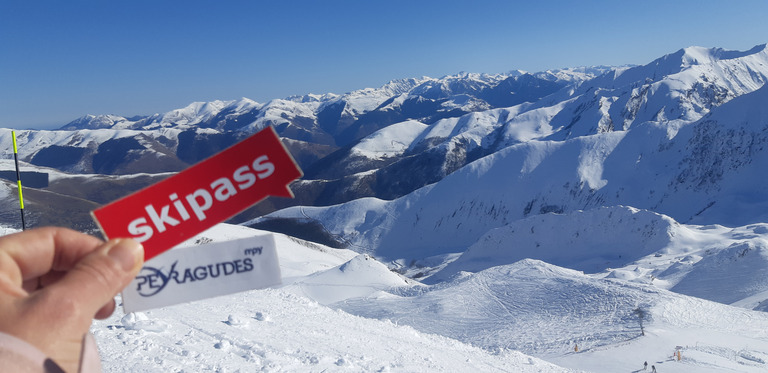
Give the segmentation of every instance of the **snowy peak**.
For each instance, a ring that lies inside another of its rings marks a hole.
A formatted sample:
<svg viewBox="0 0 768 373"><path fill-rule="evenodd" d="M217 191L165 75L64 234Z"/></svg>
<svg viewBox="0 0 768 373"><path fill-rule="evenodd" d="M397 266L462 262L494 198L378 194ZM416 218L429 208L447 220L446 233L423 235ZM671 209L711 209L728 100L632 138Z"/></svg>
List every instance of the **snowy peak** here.
<svg viewBox="0 0 768 373"><path fill-rule="evenodd" d="M97 129L115 128L134 124L138 118L134 118L134 120L130 120L124 117L113 115L91 115L89 114L74 120L61 128L63 130Z"/></svg>
<svg viewBox="0 0 768 373"><path fill-rule="evenodd" d="M418 78L408 78L392 80L381 87L380 89L388 93L389 96L395 96L407 93L424 82L433 79L425 76Z"/></svg>
<svg viewBox="0 0 768 373"><path fill-rule="evenodd" d="M507 265L499 265L493 267L497 267L486 272L482 271L477 271L480 278L484 277L490 274L497 273L514 278L527 278L532 279L555 278L584 278L583 272L555 265L540 260L529 258L525 258Z"/></svg>
<svg viewBox="0 0 768 373"><path fill-rule="evenodd" d="M754 70L761 71L759 63L755 66L754 61L765 62L768 57L766 53L766 45L758 45L747 51L726 50L721 48L709 48L694 46L681 49L675 52L661 57L645 65L626 70L627 77L621 81L623 85L627 83L626 78L632 78L637 81L643 78L658 81L677 74L694 74L693 78L711 78L718 77L728 81L728 76L722 74L734 73L740 70Z"/></svg>
<svg viewBox="0 0 768 373"><path fill-rule="evenodd" d="M320 94L316 94L310 93L309 94L301 95L290 96L285 99L288 100L297 102L302 103L309 103L324 102L336 99L340 96L333 93Z"/></svg>
<svg viewBox="0 0 768 373"><path fill-rule="evenodd" d="M185 128L203 124L214 119L223 113L238 116L260 107L258 103L247 98L243 98L239 100L225 101L218 100L209 102L194 102L183 108L172 110L163 114L158 113L147 117L136 117L128 118L112 115L86 115L71 122L61 128L61 130L104 129L114 129L153 130L151 129L178 127Z"/></svg>
<svg viewBox="0 0 768 373"><path fill-rule="evenodd" d="M477 74L464 72L456 75L451 75L443 77L439 79L430 79L413 88L409 93L413 95L421 96L432 99L442 98L457 94L462 94L471 93L493 86L506 77L501 75Z"/></svg>
<svg viewBox="0 0 768 373"><path fill-rule="evenodd" d="M599 66L579 67L547 70L542 72L533 73L532 75L538 78L552 81L560 83L573 84L577 85L585 81L592 79L616 68L617 67L609 66L597 65ZM522 76L525 72L521 72Z"/></svg>
<svg viewBox="0 0 768 373"><path fill-rule="evenodd" d="M162 114L156 114L142 123L138 123L136 129L150 129L172 127L184 127L198 126L206 128L217 127L220 121L224 121L229 117L242 115L260 107L259 103L243 97L242 99L229 101L194 102L184 108L178 109Z"/></svg>
<svg viewBox="0 0 768 373"><path fill-rule="evenodd" d="M738 59L766 52L766 44L758 45L747 51L737 51L727 50L720 48L709 48L694 46L685 48L672 55L676 56L681 55L680 58L682 62L682 67L689 67L695 65L709 64L724 60Z"/></svg>
<svg viewBox="0 0 768 373"><path fill-rule="evenodd" d="M399 198L375 204L353 203L309 210L284 210L280 217L317 218L330 233L342 236L380 258L409 261L464 251L492 229L511 225L520 219L554 212L560 214L606 206L624 205L664 214L682 223L742 225L765 221L768 198L761 175L766 167L767 138L764 82L768 72L765 53L761 52L682 70L677 62L677 74L645 83L645 77L623 88L595 87L605 76L582 84L577 95L550 107L537 103L467 114L434 122L400 122L410 132L394 142L393 134L381 131L361 142L354 153L370 157L397 156L405 143L411 142L399 162L357 177L350 185L368 187L367 178L379 183L385 175L399 175L390 183L398 187L428 175L443 176L425 180L425 186ZM599 254L604 266L621 266L653 249L624 243L625 236L634 238L632 242L653 243L658 250L669 238L659 231L649 238L625 232L615 237L609 223L591 234L607 238ZM560 229L555 222L540 222L555 232L569 233L547 247L569 246L572 235L587 233ZM588 256L576 259L575 252L562 257L580 264L582 270L594 271ZM521 240L534 256L537 241L523 241L522 227L509 242ZM627 69L621 77L636 74L649 66ZM507 143L503 135L516 132L516 142ZM657 217L646 222L664 226L666 220ZM623 257L608 257L613 249ZM646 224L640 225L637 232L642 234ZM554 261L555 255L540 259Z"/></svg>
<svg viewBox="0 0 768 373"><path fill-rule="evenodd" d="M233 101L221 101L217 100L212 102L194 102L187 106L181 109L176 109L162 115L161 119L154 121L161 126L178 125L193 125L209 119L220 112L225 107L233 103Z"/></svg>
<svg viewBox="0 0 768 373"><path fill-rule="evenodd" d="M662 57L646 65L627 68L617 68L583 84L570 95L576 98L574 102L565 107L560 116L551 122L553 127L560 130L554 139L559 140L603 132L625 130L636 124L651 121L673 126L696 121L716 107L720 106L734 98L754 91L763 86L768 79L768 52L763 44L746 52L690 47Z"/></svg>
<svg viewBox="0 0 768 373"><path fill-rule="evenodd" d="M407 287L408 283L404 279L370 256L362 254L337 267L313 274L286 287L291 292L308 297L322 304L330 304L353 298L369 296L377 292L400 287Z"/></svg>

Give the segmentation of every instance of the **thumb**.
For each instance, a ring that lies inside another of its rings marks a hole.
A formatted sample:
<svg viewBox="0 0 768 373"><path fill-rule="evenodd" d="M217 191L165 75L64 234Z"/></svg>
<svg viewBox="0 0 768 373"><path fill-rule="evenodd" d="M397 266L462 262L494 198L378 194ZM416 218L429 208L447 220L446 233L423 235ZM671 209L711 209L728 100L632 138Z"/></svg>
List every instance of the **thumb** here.
<svg viewBox="0 0 768 373"><path fill-rule="evenodd" d="M77 310L73 316L87 318L88 324L106 304L111 303L115 295L127 286L137 274L142 267L144 255L143 246L135 240L129 239L115 239L109 241L84 257L58 281L46 288L51 296L60 300L59 304L67 304L76 306Z"/></svg>

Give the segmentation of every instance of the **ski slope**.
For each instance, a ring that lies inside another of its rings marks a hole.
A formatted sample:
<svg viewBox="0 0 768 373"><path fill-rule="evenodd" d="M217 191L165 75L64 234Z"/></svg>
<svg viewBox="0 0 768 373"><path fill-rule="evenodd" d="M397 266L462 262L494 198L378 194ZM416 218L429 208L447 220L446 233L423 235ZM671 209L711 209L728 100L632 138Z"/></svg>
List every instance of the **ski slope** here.
<svg viewBox="0 0 768 373"><path fill-rule="evenodd" d="M247 292L133 314L125 315L119 310L107 320L95 322L92 329L100 348L104 371L109 372L311 372L334 371L360 372L447 371L522 372L564 372L571 371L515 351L491 352L442 336L419 332L411 327L356 316L324 306L312 299L294 293L310 284L319 287L324 279L328 281L326 294L345 294L349 297L366 295L391 287L381 283L381 274L390 273L381 263L373 264L381 270L365 276L366 263L374 260L347 250L335 250L278 235L276 239L285 285L285 289L271 289ZM220 241L265 233L237 226L219 225L187 242Z"/></svg>
<svg viewBox="0 0 768 373"><path fill-rule="evenodd" d="M95 322L92 329L101 349L105 372L206 371L218 372L282 371L429 372L460 371L541 372L587 371L592 372L640 371L644 360L661 372L761 372L768 368L768 314L678 294L651 283L609 276L605 272L592 275L531 259L496 265L474 273L459 270L451 280L428 286L401 277L371 257L346 250L333 249L276 234L284 284L277 288L253 291L126 315L119 310L107 320ZM186 243L221 241L266 233L239 226L220 224ZM707 242L728 246L727 236L733 239L744 231L711 226ZM677 347L681 347L682 360L671 359ZM644 219L669 219L641 213ZM643 332L641 336L639 312L643 314Z"/></svg>
<svg viewBox="0 0 768 373"><path fill-rule="evenodd" d="M378 295L370 299L350 299L335 306L350 313L411 326L420 331L447 336L492 351L517 350L569 368L597 372L636 371L646 360L661 372L715 372L732 370L744 372L759 372L768 369L768 314L733 307L677 294L648 285L608 279L597 279L579 272L528 259L509 265L498 266L411 294ZM670 359L677 346L681 346L684 359L678 361ZM639 312L643 313L643 336L640 327Z"/></svg>

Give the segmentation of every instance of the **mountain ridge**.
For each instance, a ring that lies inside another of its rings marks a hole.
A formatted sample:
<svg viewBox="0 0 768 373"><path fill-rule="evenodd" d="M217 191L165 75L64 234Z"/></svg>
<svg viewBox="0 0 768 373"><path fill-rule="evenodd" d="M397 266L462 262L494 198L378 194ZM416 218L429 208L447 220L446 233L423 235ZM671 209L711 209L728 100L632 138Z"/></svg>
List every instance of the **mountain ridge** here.
<svg viewBox="0 0 768 373"><path fill-rule="evenodd" d="M501 148L467 161L434 182L389 200L362 198L327 207L286 208L249 223L255 225L275 221L312 221L351 247L355 247L386 261L427 261L431 257L463 252L486 232L533 215L554 213L560 214L618 204L665 214L682 223L740 226L767 221L768 193L759 175L766 165L766 126L768 121L762 104L768 98L768 87L758 84L765 81L765 66L761 74L750 74L748 70L721 76L735 77L741 82L751 81L753 85L723 83L712 84L722 87L755 87L747 93L732 92L720 97L679 94L695 85L693 81L661 94L674 104L685 103L695 114L674 119L656 117L656 120L638 121L625 129L599 130L593 126L612 114L583 104L593 101L582 93L560 103L558 114L551 113L541 123L553 128L541 136L499 147L499 141L487 141L487 134L503 133L498 128L511 123L513 128L521 128L518 120L526 114L535 113L537 103L468 114L456 120L446 119L436 122L420 131L417 128L408 149L425 138L424 134L446 124L441 138L448 139L430 149L448 149L435 168L443 169L451 157L461 157L476 149L484 149L488 143ZM586 114L589 110L600 115L573 120L574 126L557 126L558 115L578 111ZM572 133L579 121L593 128L580 136L557 136ZM586 82L576 89L587 93L599 91L591 86L603 76ZM375 177L391 166L359 174L360 181ZM652 107L654 100L644 99L647 113L658 112L667 105ZM757 54L744 54L751 59L766 59L765 48L756 48ZM625 97L628 103L641 86L627 89ZM401 138L392 151L402 150L409 141ZM668 77L652 84L673 86ZM507 120L497 113L518 111ZM417 168L407 178L418 178L422 169ZM759 65L758 60L744 62L745 66ZM404 152L403 161L416 155ZM690 78L690 68L679 67ZM456 149L470 149L466 154L456 153Z"/></svg>
<svg viewBox="0 0 768 373"><path fill-rule="evenodd" d="M727 166L707 148L715 144L722 153L730 144L717 144L717 126L727 118L698 121L740 96L763 96L761 88L768 77L768 54L764 45L742 52L687 47L641 66L613 68L575 68L533 73L484 74L462 73L437 79L425 77L394 80L379 88L368 88L344 94L304 95L260 104L248 99L194 103L180 109L134 121L121 117L93 117L95 129L63 131L18 131L20 160L39 166L53 167L66 172L115 174L176 172L225 148L266 125L274 126L308 176L291 187L302 197L294 201L270 201L237 217L240 222L295 204L307 206L329 206L368 197L394 200L445 179L473 162L488 163L508 157L518 157L512 169L522 170L518 176L541 191L527 192L511 205L504 203L499 224L533 214L618 204L659 211L683 222L704 221L707 215L728 207L714 202L704 185L719 189L722 182L732 191L743 189L720 176L734 168L751 167L730 153ZM689 152L667 184L639 190L637 175L654 176L655 168L671 170L666 161L651 154L671 155L675 152ZM514 82L531 100L495 108L486 95L497 94L497 99L516 100L519 92L493 90ZM739 147L758 153L762 136L746 128L728 130L742 134ZM693 200L682 204L669 197L685 188ZM631 144L644 138L658 143L659 151ZM9 141L10 131L1 130L0 141ZM736 198L738 193L720 193L718 198ZM741 115L738 109L729 109L729 118ZM486 201L488 208L500 208L499 202ZM560 159L568 168L552 163L553 157ZM634 175L618 170L634 166ZM689 147L682 147L683 134L688 137ZM735 225L758 217L745 217ZM705 139L709 145L693 143ZM521 183L508 178L510 185ZM101 128L110 124L117 129ZM743 118L751 122L761 118Z"/></svg>

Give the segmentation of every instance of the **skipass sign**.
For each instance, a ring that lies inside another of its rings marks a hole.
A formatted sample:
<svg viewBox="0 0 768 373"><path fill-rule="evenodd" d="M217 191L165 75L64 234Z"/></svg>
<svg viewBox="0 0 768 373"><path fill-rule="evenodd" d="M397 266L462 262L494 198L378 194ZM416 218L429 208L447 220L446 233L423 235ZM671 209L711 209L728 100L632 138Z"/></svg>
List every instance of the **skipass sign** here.
<svg viewBox="0 0 768 373"><path fill-rule="evenodd" d="M149 260L218 223L222 222L271 195L292 198L293 194L287 186L303 174L271 126L211 157L179 173L153 185L91 212L107 239L125 237L132 238L142 243L145 249L145 260Z"/></svg>

